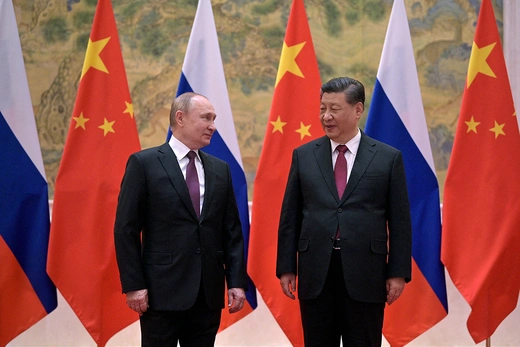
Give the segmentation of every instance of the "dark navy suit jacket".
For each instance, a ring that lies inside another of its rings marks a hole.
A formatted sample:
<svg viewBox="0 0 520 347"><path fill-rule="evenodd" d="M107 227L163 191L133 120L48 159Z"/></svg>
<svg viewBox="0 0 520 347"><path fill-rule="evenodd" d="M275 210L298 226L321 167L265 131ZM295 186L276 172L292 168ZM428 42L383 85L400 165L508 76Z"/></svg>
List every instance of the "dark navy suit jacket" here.
<svg viewBox="0 0 520 347"><path fill-rule="evenodd" d="M148 288L149 307L154 310L186 310L194 305L202 281L207 303L211 309L224 308L225 280L229 288L247 288L242 231L228 164L214 156L198 151L204 167L205 179L204 201L199 221L191 201L188 189L177 159L169 144L165 143L161 146L144 150L130 156L121 186L115 222L115 246L123 293Z"/></svg>
<svg viewBox="0 0 520 347"><path fill-rule="evenodd" d="M298 277L298 294L300 299L314 299L320 293L326 278L333 249L332 244L338 226L340 231L341 255L345 284L349 294L354 300L377 303L386 301L386 279L392 277L403 277L408 282L411 277L411 229L410 210L403 162L401 152L392 147L371 138L362 132L358 151L343 197L338 196L333 171L330 140L325 136L297 148L294 152L280 218L277 263L277 276L287 273L295 273Z"/></svg>

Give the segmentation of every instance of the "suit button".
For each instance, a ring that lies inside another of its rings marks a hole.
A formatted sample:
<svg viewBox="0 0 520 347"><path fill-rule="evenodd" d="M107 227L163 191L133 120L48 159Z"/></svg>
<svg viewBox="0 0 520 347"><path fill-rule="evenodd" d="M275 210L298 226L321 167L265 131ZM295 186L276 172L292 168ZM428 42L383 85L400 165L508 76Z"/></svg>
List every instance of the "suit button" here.
<svg viewBox="0 0 520 347"><path fill-rule="evenodd" d="M338 208L338 213L342 213L342 208Z"/></svg>
<svg viewBox="0 0 520 347"><path fill-rule="evenodd" d="M196 251L197 254L200 254L201 253L201 249L199 248L197 248Z"/></svg>

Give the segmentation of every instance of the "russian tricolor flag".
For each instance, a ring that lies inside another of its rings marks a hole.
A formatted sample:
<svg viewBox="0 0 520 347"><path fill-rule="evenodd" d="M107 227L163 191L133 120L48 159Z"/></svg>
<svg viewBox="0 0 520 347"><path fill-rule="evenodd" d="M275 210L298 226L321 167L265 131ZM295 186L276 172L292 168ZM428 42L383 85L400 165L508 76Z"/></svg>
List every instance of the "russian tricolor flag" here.
<svg viewBox="0 0 520 347"><path fill-rule="evenodd" d="M444 268L440 260L441 228L439 188L435 170L421 95L404 0L395 0L390 19L365 130L368 135L395 147L403 152L410 201L413 233L413 257L412 280L406 287L401 298L385 311L384 335L392 346L403 346L430 328L446 316L448 310Z"/></svg>
<svg viewBox="0 0 520 347"><path fill-rule="evenodd" d="M46 267L50 222L49 216L48 189L22 54L12 1L0 1L0 190L0 346L3 346L56 308L57 304L57 296L55 287L46 273Z"/></svg>
<svg viewBox="0 0 520 347"><path fill-rule="evenodd" d="M226 161L230 166L234 188L242 226L245 246L245 258L247 263L249 236L249 212L247 190L247 185L230 105L224 72L213 13L210 0L200 0L197 9L187 49L177 92L177 96L186 92L195 92L203 95L208 98L214 107L217 115L215 123L217 130L213 135L209 146L202 149L204 151ZM223 311L221 330L225 328L257 307L256 294L256 289L249 279L249 287L246 296L250 307L246 307L231 317L226 317L227 311ZM171 129L168 133L168 139L171 135Z"/></svg>

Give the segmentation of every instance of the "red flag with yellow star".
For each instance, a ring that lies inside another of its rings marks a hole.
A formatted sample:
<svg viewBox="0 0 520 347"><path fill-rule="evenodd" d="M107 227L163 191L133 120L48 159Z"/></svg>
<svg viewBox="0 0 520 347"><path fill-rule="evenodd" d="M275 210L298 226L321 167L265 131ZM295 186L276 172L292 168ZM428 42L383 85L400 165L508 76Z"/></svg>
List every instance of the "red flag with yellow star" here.
<svg viewBox="0 0 520 347"><path fill-rule="evenodd" d="M516 307L520 288L520 278L518 271L520 264L520 183L518 177L520 170L520 137L502 48L491 1L483 0L481 6L469 64L468 72L454 144L444 189L443 226L441 257L455 285L472 308L466 325L476 344L491 336L502 321Z"/></svg>
<svg viewBox="0 0 520 347"><path fill-rule="evenodd" d="M311 140L324 135L319 119L320 97L320 76L303 0L294 0L290 12L278 70L271 109L262 150L254 184L254 188L249 248L248 271L263 299L293 346L303 346L303 336L298 301L291 300L283 294L275 272L276 261L278 226L282 202L291 162L293 149Z"/></svg>
<svg viewBox="0 0 520 347"><path fill-rule="evenodd" d="M141 150L112 6L109 0L99 0L88 45L71 122L60 166L56 180L50 237L49 254L47 266L49 275L98 346L103 346L114 334L138 319L138 315L127 307L121 289L115 255L113 230L118 193L127 160L130 154Z"/></svg>

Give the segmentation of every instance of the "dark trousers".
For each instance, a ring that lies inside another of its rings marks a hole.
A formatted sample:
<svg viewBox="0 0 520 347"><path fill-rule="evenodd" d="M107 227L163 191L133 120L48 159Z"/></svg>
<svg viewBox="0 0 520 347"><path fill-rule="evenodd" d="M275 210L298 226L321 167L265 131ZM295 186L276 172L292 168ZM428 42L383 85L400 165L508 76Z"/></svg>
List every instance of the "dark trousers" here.
<svg viewBox="0 0 520 347"><path fill-rule="evenodd" d="M308 300L300 300L300 307L306 347L329 347L340 346L340 338L344 347L361 347L382 346L382 329L385 303L366 303L353 300L349 295L344 284L340 250L334 250L324 288L317 298Z"/></svg>
<svg viewBox="0 0 520 347"><path fill-rule="evenodd" d="M176 347L179 341L181 347L210 347L214 346L216 335L220 324L221 310L210 309L206 302L204 293L201 287L195 306L185 311L156 311L148 309L140 318L142 347Z"/></svg>

